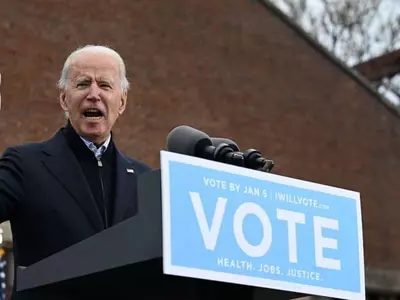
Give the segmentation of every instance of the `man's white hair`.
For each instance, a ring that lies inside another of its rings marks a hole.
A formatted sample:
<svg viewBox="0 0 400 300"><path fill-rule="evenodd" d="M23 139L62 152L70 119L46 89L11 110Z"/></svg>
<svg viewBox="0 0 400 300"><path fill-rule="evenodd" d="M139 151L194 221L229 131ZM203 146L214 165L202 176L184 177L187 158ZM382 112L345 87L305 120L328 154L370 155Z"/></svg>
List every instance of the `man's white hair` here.
<svg viewBox="0 0 400 300"><path fill-rule="evenodd" d="M119 64L120 78L121 89L126 93L129 89L130 85L128 80L126 77L126 69L125 64L121 56L114 50L106 46L98 45L87 45L77 49L71 53L67 58L64 64L62 69L60 78L58 82L58 87L61 89L66 89L68 82L68 75L71 65L73 58L78 54L84 51L87 51L95 53L100 53L109 54L115 57Z"/></svg>

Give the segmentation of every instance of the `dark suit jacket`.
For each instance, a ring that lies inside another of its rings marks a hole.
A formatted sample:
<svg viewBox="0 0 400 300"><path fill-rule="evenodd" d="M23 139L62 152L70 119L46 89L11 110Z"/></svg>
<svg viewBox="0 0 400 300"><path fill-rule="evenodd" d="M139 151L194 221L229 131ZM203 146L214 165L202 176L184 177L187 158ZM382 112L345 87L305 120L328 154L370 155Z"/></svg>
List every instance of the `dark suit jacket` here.
<svg viewBox="0 0 400 300"><path fill-rule="evenodd" d="M104 229L102 218L85 178L73 153L70 149L62 133L59 132L49 140L41 143L33 143L6 148L0 161L0 222L10 220L14 243L13 253L16 265L27 266L99 232ZM148 171L149 167L142 163L127 157L117 150L116 166L117 172L113 224L118 223L134 215L136 210L136 179L138 174ZM126 171L133 168L133 173Z"/></svg>

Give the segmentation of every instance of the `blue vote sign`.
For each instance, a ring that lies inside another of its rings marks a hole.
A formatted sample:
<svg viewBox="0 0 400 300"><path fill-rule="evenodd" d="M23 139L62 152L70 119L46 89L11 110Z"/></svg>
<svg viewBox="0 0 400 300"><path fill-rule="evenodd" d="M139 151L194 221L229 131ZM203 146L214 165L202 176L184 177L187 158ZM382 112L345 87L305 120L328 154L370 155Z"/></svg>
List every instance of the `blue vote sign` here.
<svg viewBox="0 0 400 300"><path fill-rule="evenodd" d="M243 168L165 151L161 151L162 196L163 214L163 241L164 273L173 275L212 280L343 299L365 299L364 267L362 225L359 193L329 186Z"/></svg>

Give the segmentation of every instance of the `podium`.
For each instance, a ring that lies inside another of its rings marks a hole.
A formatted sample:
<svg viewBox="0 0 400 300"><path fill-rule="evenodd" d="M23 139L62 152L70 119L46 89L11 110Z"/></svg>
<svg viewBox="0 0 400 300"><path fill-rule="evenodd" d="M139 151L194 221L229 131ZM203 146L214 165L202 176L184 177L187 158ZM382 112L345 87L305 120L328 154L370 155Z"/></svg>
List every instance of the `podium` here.
<svg viewBox="0 0 400 300"><path fill-rule="evenodd" d="M27 267L18 267L16 275L16 290L23 299L41 300L72 299L76 300L85 299L187 299L250 299L258 300L265 299L292 299L304 296L297 293L231 283L182 276L168 275L163 273L163 247L161 170L156 170L138 176L138 214L122 222L45 259Z"/></svg>
<svg viewBox="0 0 400 300"><path fill-rule="evenodd" d="M365 300L364 262L361 213L359 193L338 188L178 154L161 150L161 169L142 174L137 176L138 209L137 215L27 267L18 267L16 275L17 300L141 299L199 299L217 300L230 298L256 300L272 299L279 300L293 299L309 295L316 295L342 299Z"/></svg>

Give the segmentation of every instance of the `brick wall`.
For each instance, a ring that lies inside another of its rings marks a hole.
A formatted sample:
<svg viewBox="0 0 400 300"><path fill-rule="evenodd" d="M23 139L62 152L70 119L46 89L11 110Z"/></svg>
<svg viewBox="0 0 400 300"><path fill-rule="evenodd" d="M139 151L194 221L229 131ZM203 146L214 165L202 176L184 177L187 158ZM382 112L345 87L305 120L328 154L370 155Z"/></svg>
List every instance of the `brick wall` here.
<svg viewBox="0 0 400 300"><path fill-rule="evenodd" d="M55 86L64 58L77 46L89 43L103 43L116 48L126 60L132 87L127 112L118 123L115 131L119 147L130 155L158 167L158 151L165 146L165 137L173 126L184 124L197 127L211 134L233 138L244 148L256 147L277 163L274 173L361 191L367 264L371 266L383 268L400 268L400 221L397 183L400 177L400 121L360 85L308 43L274 14L256 1L234 0L205 1L201 0L178 0L92 1L32 0L28 2L0 0L0 69L3 74L3 109L0 115L0 152L9 145L48 138L64 123Z"/></svg>

